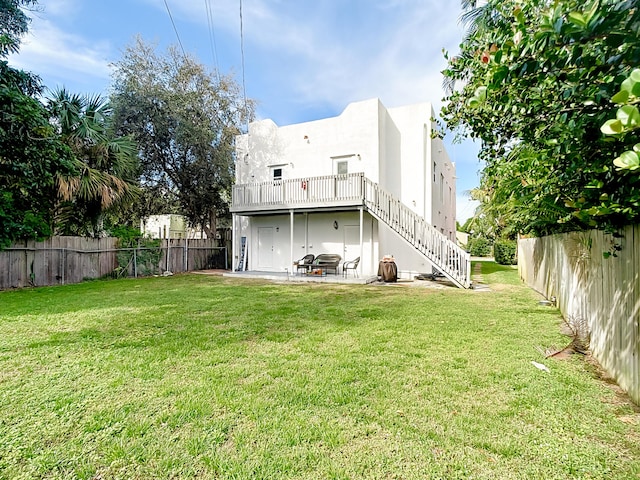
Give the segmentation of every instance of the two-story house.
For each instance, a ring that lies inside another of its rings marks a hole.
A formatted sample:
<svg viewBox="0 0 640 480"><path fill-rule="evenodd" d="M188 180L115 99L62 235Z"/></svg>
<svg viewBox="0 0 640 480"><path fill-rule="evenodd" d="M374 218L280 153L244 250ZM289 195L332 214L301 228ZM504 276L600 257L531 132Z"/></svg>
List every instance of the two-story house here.
<svg viewBox="0 0 640 480"><path fill-rule="evenodd" d="M293 262L307 254L337 253L346 261L361 257L358 269L362 276L376 275L379 261L384 255L393 255L401 276L430 272L434 266L461 287L470 287L469 256L455 244L455 165L450 161L441 139L434 137L433 109L428 102L396 108L386 108L377 98L351 104L337 117L280 127L269 119L250 123L249 132L236 138L236 180L232 197L234 268L270 272L291 269Z"/></svg>

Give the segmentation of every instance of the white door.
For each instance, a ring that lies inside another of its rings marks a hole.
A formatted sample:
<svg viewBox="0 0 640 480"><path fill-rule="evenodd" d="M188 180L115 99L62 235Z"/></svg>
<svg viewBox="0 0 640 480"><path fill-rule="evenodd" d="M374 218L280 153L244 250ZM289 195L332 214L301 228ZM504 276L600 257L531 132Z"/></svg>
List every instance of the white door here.
<svg viewBox="0 0 640 480"><path fill-rule="evenodd" d="M344 238L343 261L350 261L355 259L355 258L360 256L361 249L360 248L360 229L358 225L344 225Z"/></svg>
<svg viewBox="0 0 640 480"><path fill-rule="evenodd" d="M274 248L273 243L273 227L258 227L258 268L273 268L273 252Z"/></svg>

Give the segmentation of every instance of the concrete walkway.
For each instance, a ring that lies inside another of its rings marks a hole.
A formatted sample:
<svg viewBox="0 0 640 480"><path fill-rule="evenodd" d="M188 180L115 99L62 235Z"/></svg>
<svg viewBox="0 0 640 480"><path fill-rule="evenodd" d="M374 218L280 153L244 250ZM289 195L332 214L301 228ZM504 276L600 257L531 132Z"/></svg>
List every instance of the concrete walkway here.
<svg viewBox="0 0 640 480"><path fill-rule="evenodd" d="M349 284L369 284L377 281L377 277L374 276L361 278L350 275L345 277L341 274L328 274L323 276L317 275L310 275L298 274L286 271L280 272L271 272L249 271L235 272L227 271L222 276L237 278L257 278L275 281L285 282L320 283Z"/></svg>
<svg viewBox="0 0 640 480"><path fill-rule="evenodd" d="M441 289L458 288L442 276L434 280L408 279L399 278L397 282L385 282L379 281L377 276L370 276L363 278L355 277L351 274L345 277L341 274L329 274L325 276L318 276L297 274L285 271L281 272L244 271L239 272L224 270L203 270L190 273L206 275L215 275L233 278L262 279L277 282L320 283L335 284L370 285L392 287L400 287L423 288ZM473 290L488 291L489 289L487 285L479 285L474 281ZM474 269L474 277L479 270L480 265L476 265L476 269Z"/></svg>

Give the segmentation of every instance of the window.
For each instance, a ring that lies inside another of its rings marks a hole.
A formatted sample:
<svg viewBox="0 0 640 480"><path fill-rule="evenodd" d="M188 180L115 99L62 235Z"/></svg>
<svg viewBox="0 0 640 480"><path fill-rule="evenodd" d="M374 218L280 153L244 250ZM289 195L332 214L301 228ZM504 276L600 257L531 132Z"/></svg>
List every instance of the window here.
<svg viewBox="0 0 640 480"><path fill-rule="evenodd" d="M273 175L273 180L281 180L282 178L282 167L275 167L272 169Z"/></svg>
<svg viewBox="0 0 640 480"><path fill-rule="evenodd" d="M338 161L336 164L337 174L340 175L347 174L348 172L348 161Z"/></svg>

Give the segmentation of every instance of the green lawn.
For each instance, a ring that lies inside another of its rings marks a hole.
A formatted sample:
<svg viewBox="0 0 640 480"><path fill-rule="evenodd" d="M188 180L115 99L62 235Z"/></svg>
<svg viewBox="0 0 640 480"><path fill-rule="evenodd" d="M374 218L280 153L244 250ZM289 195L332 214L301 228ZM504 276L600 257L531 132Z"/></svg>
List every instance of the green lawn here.
<svg viewBox="0 0 640 480"><path fill-rule="evenodd" d="M537 304L537 296L519 284L514 268L483 264L483 281L492 285L492 292L383 286L277 284L196 275L130 280L97 281L77 285L0 293L0 478L81 478L362 479L484 478L489 479L640 478L640 413L610 386L595 377L592 366L579 357L561 361L542 358L535 346L563 345L568 340L559 334L559 312ZM551 374L535 368L530 361L545 362Z"/></svg>

